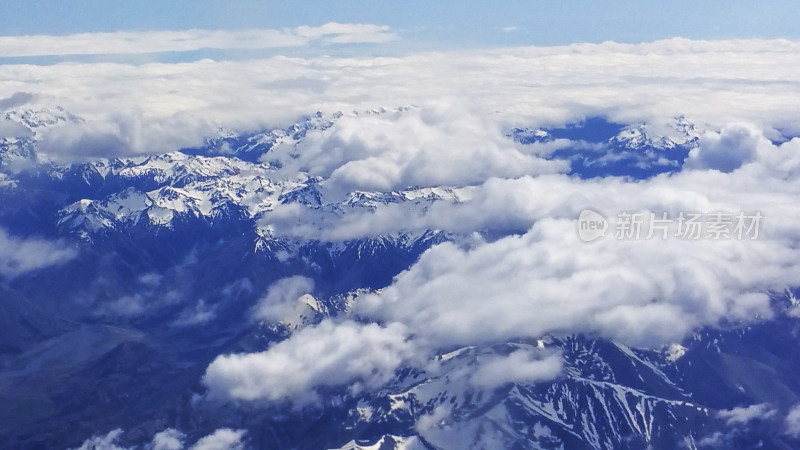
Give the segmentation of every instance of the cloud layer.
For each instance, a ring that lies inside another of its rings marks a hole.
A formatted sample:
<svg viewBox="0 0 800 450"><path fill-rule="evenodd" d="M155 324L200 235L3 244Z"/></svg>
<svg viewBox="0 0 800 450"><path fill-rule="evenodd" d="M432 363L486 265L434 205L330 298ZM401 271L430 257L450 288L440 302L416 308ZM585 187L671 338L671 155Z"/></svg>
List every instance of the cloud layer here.
<svg viewBox="0 0 800 450"><path fill-rule="evenodd" d="M256 49L298 47L317 42L324 45L335 44L386 43L397 37L389 27L369 24L348 24L331 22L317 27L303 26L292 29L208 30L119 32L74 34L61 36L46 35L0 36L0 57L19 57L65 55L118 55L169 52L182 52L206 49Z"/></svg>
<svg viewBox="0 0 800 450"><path fill-rule="evenodd" d="M730 122L749 122L766 131L777 129L794 136L800 134L800 115L794 106L800 102L800 87L794 70L800 63L800 43L788 41L690 41L676 39L632 46L612 43L544 48L535 47L464 52L421 53L398 57L364 58L311 57L307 58L272 57L268 59L218 62L207 60L178 64L66 63L48 66L0 65L0 90L35 94L36 104L51 106L59 104L88 121L50 140L49 152L70 155L90 147L92 154L122 154L164 152L189 144L199 144L220 125L239 130L286 124L309 112L361 111L375 108L430 104L432 111L447 111L456 128L463 120L453 109L467 109L482 115L473 124L525 125L557 124L599 114L621 122L645 121L656 125L677 114L686 114L717 129ZM338 24L329 30L294 30L303 39L335 33ZM424 135L405 134L407 138L427 139ZM448 123L439 121L440 130L448 130Z"/></svg>

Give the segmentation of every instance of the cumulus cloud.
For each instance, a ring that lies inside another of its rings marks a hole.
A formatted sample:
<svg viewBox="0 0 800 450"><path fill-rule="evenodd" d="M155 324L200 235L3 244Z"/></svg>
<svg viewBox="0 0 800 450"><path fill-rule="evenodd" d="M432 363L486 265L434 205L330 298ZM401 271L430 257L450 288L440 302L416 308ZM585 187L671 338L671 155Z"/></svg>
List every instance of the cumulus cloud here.
<svg viewBox="0 0 800 450"><path fill-rule="evenodd" d="M264 297L260 299L253 311L252 316L254 320L280 321L291 315L296 309L300 297L306 294L311 294L314 287L314 281L310 278L299 276L294 276L279 280L272 284Z"/></svg>
<svg viewBox="0 0 800 450"><path fill-rule="evenodd" d="M206 30L198 29L179 31L146 31L91 33L84 33L60 36L48 35L0 36L0 57L19 57L61 55L140 54L166 52L181 52L206 49L250 49L281 48L305 46L315 42L326 44L382 43L397 39L396 35L387 25L328 23L317 27L303 26L292 29Z"/></svg>
<svg viewBox="0 0 800 450"><path fill-rule="evenodd" d="M261 353L224 355L216 358L207 369L204 380L213 397L246 400L291 401L298 406L316 400L315 387L351 385L351 389L378 386L390 379L398 366L413 355L413 348L407 340L405 328L399 324L391 324L385 327L374 324L363 325L349 321L338 323L326 319L318 325L301 330L287 340L277 343Z"/></svg>
<svg viewBox="0 0 800 450"><path fill-rule="evenodd" d="M743 320L770 316L768 297L760 293L771 288L780 288L797 277L800 266L792 262L796 255L774 243L753 241L750 248L716 241L666 244L659 241L622 241L608 240L589 246L577 240L574 221L543 219L523 236L512 236L465 251L453 244L442 244L426 252L413 267L397 276L394 284L380 293L362 297L357 305L358 311L372 317L404 323L417 333L418 338L453 346L506 340L517 337L536 337L552 333L595 333L638 346L653 346L681 340L685 334L697 326L716 322L724 317ZM750 262L735 266L724 263L739 255L752 257ZM772 264L764 266L765 255L775 255ZM747 270L754 270L751 276L744 275Z"/></svg>
<svg viewBox="0 0 800 450"><path fill-rule="evenodd" d="M184 447L185 434L175 429L169 428L156 434L148 448L152 450L182 450Z"/></svg>
<svg viewBox="0 0 800 450"><path fill-rule="evenodd" d="M0 275L10 279L28 272L60 264L70 260L77 256L77 251L65 243L35 238L26 239L15 237L0 229L0 266Z"/></svg>
<svg viewBox="0 0 800 450"><path fill-rule="evenodd" d="M506 356L492 355L484 357L477 369L470 378L470 383L478 387L489 388L509 383L530 383L549 380L555 378L562 369L562 360L560 355L541 355L541 352L535 352L528 349L519 349Z"/></svg>
<svg viewBox="0 0 800 450"><path fill-rule="evenodd" d="M725 172L730 172L740 167L745 163L750 162L755 157L762 133L755 128L744 125L730 125L725 127L719 132L707 132L702 138L702 145L692 150L686 163L686 168L716 169Z"/></svg>
<svg viewBox="0 0 800 450"><path fill-rule="evenodd" d="M358 115L341 117L331 128L320 133L312 133L298 144L286 144L265 155L266 160L278 159L291 175L302 169L312 175L326 177L325 186L331 194L361 190L386 192L412 186L465 185L479 183L490 177L517 177L528 174L552 173L569 169L564 163L548 161L522 152L505 136L498 124L468 110L466 106L444 102L395 113Z"/></svg>
<svg viewBox="0 0 800 450"><path fill-rule="evenodd" d="M202 438L191 447L190 450L243 450L245 447L243 440L247 430L234 430L227 428L222 428L217 430L212 434Z"/></svg>
<svg viewBox="0 0 800 450"><path fill-rule="evenodd" d="M795 284L800 271L796 244L800 238L792 208L785 208L800 191L800 139L776 146L761 138L757 159L729 174L710 171L693 171L636 182L614 179L580 181L561 176L503 180L491 200L470 209L469 203L442 206L453 213L440 215L456 222L493 228L512 222L530 226L527 232L465 249L451 242L429 249L413 267L397 276L393 285L379 293L362 297L357 304L358 311L378 319L405 323L418 336L443 344L459 345L560 332L591 332L637 345L649 346L675 342L697 326L713 324L722 319L749 320L771 316L767 292ZM766 218L757 240L684 240L680 239L620 240L610 237L588 246L576 237L578 213L588 206L612 216L623 211L665 211L674 219L682 211L760 211ZM504 205L500 207L483 209L483 205Z"/></svg>

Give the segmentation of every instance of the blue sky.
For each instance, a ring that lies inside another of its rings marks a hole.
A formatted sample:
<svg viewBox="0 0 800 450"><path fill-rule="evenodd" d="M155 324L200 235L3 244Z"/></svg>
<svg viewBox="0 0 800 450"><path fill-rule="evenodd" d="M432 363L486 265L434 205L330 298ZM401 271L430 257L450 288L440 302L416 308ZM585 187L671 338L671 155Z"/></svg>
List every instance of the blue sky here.
<svg viewBox="0 0 800 450"><path fill-rule="evenodd" d="M406 46L446 48L506 45L554 45L581 42L600 42L608 40L636 43L678 36L698 39L800 37L798 4L795 0L659 1L527 1L515 0L502 2L446 1L421 1L417 0L370 2L348 0L289 2L247 0L237 1L203 0L141 0L134 2L110 2L106 0L43 0L8 2L0 19L0 35L53 34L105 31L183 30L192 28L215 29L276 28L323 24L327 22L387 24L399 32Z"/></svg>

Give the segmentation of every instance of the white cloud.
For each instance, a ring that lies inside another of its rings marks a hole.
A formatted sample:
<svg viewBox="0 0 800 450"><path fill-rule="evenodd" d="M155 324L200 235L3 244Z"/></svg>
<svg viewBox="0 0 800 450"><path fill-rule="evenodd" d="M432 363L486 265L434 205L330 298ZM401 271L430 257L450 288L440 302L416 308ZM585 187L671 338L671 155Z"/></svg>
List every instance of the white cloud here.
<svg viewBox="0 0 800 450"><path fill-rule="evenodd" d="M186 309L180 313L180 314L174 322L175 325L180 326L194 326L204 324L212 320L217 317L216 309L216 305L210 305L205 302L205 300L201 299L196 303L194 307Z"/></svg>
<svg viewBox="0 0 800 450"><path fill-rule="evenodd" d="M77 256L77 251L65 243L55 242L37 238L22 239L12 236L0 228L0 253L4 255L0 259L0 275L9 278L13 278L28 272L60 264L70 260Z"/></svg>
<svg viewBox="0 0 800 450"><path fill-rule="evenodd" d="M470 378L470 383L478 387L490 388L508 383L530 383L550 380L556 377L562 369L562 360L560 355L543 355L539 352L534 352L527 349L519 349L506 356L492 355L483 357L477 369Z"/></svg>
<svg viewBox="0 0 800 450"><path fill-rule="evenodd" d="M244 438L247 430L235 430L228 428L221 428L216 430L211 434L200 439L188 449L193 450L241 450L245 448ZM173 428L168 428L155 434L151 442L144 447L151 450L180 450L184 448L185 434ZM118 441L124 431L118 428L109 432L105 435L96 435L86 440L77 450L129 450L128 448L119 446Z"/></svg>
<svg viewBox="0 0 800 450"><path fill-rule="evenodd" d="M636 345L659 345L680 340L685 334L700 325L713 325L722 319L749 320L771 316L766 291L782 289L798 280L797 245L800 235L792 208L786 208L800 191L800 139L778 146L760 141L758 159L730 174L694 171L634 183L616 179L580 181L558 176L498 181L481 186L477 204L442 205L441 221L433 222L444 230L454 223L456 231L498 227L511 223L531 227L527 233L464 249L455 244L442 244L427 251L413 267L397 276L393 285L377 294L362 297L357 304L358 311L374 318L407 324L414 335L442 345L467 345L524 336L535 337L550 333L593 332ZM760 211L766 218L758 240L686 241L681 239L628 241L609 238L588 246L577 239L575 218L584 207L595 207L612 215L622 211L666 211L676 218L678 211Z"/></svg>
<svg viewBox="0 0 800 450"><path fill-rule="evenodd" d="M724 172L730 172L739 168L742 164L752 161L756 154L757 146L763 139L760 131L750 126L733 124L725 127L719 132L707 132L702 138L702 145L692 150L686 162L686 168L715 169Z"/></svg>
<svg viewBox="0 0 800 450"><path fill-rule="evenodd" d="M166 52L181 52L206 49L254 49L300 47L316 42L328 44L383 43L396 39L396 34L386 25L329 23L318 27L303 26L293 29L207 30L197 29L181 31L155 31L88 33L58 36L48 35L0 36L0 57L22 57L60 55L140 54Z"/></svg>
<svg viewBox="0 0 800 450"><path fill-rule="evenodd" d="M500 125L558 124L590 115L607 115L611 120L660 123L676 114L686 114L717 129L728 122L750 122L762 129L779 128L788 133L800 134L800 115L795 107L800 101L800 89L793 68L800 64L800 43L787 41L689 41L675 39L647 44L586 44L563 47L533 47L464 52L441 52L377 58L283 57L255 60L214 62L207 60L178 64L63 63L49 66L0 65L0 91L32 93L36 104L51 106L58 104L87 119L86 123L50 142L49 152L87 154L79 143L83 140L94 155L107 147L110 154L163 152L184 145L198 145L220 125L241 129L287 124L301 115L319 110L329 112L439 103L457 129L457 124L487 126L490 134ZM385 137L390 142L427 142L428 136L403 135ZM481 117L460 117L459 108ZM345 171L339 175L348 180L353 176ZM396 131L417 130L406 126ZM435 128L447 129L446 122Z"/></svg>
<svg viewBox="0 0 800 450"><path fill-rule="evenodd" d="M464 226L495 227L511 222L532 226L527 233L464 249L454 244L442 244L427 251L413 267L397 276L393 285L379 293L363 297L358 304L359 312L381 319L405 323L419 336L441 344L459 345L560 332L593 332L636 345L652 345L675 342L697 326L713 324L722 319L747 320L771 315L765 291L780 290L797 281L800 269L796 244L800 238L792 208L785 208L800 191L797 164L800 153L800 139L780 146L762 145L760 159L730 174L693 171L640 182L627 182L618 179L579 181L559 176L504 181L486 205L502 205L481 210L484 203L447 206L453 213L449 219ZM679 211L760 211L766 217L759 240L687 241L681 239L628 241L607 238L589 246L577 239L575 218L584 207L594 207L611 215L623 211L668 211L673 219Z"/></svg>
<svg viewBox="0 0 800 450"><path fill-rule="evenodd" d="M212 127L209 123L200 119L180 113L158 121L146 120L141 109L136 107L132 107L126 110L121 110L111 113L105 120L70 123L46 129L41 132L43 139L39 144L37 150L59 160L107 158L157 152L163 153L201 144L203 135L208 134Z"/></svg>
<svg viewBox="0 0 800 450"><path fill-rule="evenodd" d="M182 450L184 446L185 435L176 429L168 428L156 434L148 448L152 450Z"/></svg>
<svg viewBox="0 0 800 450"><path fill-rule="evenodd" d="M234 430L227 428L222 428L217 430L212 434L202 438L191 447L190 450L243 450L245 447L243 440L247 430Z"/></svg>
<svg viewBox="0 0 800 450"><path fill-rule="evenodd" d="M353 390L359 386L376 387L390 379L398 366L413 355L413 348L407 340L404 327L399 324L391 324L385 327L375 324L363 325L349 321L341 323L326 320L318 325L306 328L260 353L223 355L216 358L207 369L204 380L213 397L246 400L290 401L298 406L316 400L315 387L350 385Z"/></svg>
<svg viewBox="0 0 800 450"><path fill-rule="evenodd" d="M452 244L439 245L425 253L413 267L397 276L394 284L380 293L362 297L358 304L359 312L375 318L407 324L417 338L443 346L473 345L477 343L501 341L518 337L537 337L551 333L596 333L634 345L651 346L678 341L696 326L715 323L723 317L746 320L770 315L767 296L759 293L770 288L780 288L796 279L800 266L792 261L799 255L773 242L754 241L741 245L719 242L604 241L591 245L581 244L575 235L575 221L543 219L524 235L509 237L465 251ZM729 264L725 262L750 257L748 262Z"/></svg>
<svg viewBox="0 0 800 450"><path fill-rule="evenodd" d="M718 413L721 418L725 420L728 425L742 425L754 419L768 419L774 416L778 412L768 404L755 404L745 407L738 407L727 410L722 410Z"/></svg>
<svg viewBox="0 0 800 450"><path fill-rule="evenodd" d="M312 40L324 39L325 43L332 44L379 43L384 43L392 41L398 38L391 28L385 25L363 24L348 24L331 22L318 27L300 26L295 31L296 35Z"/></svg>
<svg viewBox="0 0 800 450"><path fill-rule="evenodd" d="M128 450L124 447L119 446L117 442L123 432L122 428L110 431L105 435L97 435L90 438L83 442L83 444L75 450Z"/></svg>
<svg viewBox="0 0 800 450"><path fill-rule="evenodd" d="M788 435L796 438L800 438L800 403L791 408L786 417L784 423L785 427L785 431Z"/></svg>
<svg viewBox="0 0 800 450"><path fill-rule="evenodd" d="M279 280L272 284L269 288L266 294L258 303L254 309L252 316L254 320L281 321L288 317L296 310L299 298L305 294L311 294L314 287L314 281L310 278L299 276L294 276Z"/></svg>
<svg viewBox="0 0 800 450"><path fill-rule="evenodd" d="M119 317L134 317L139 316L148 311L148 303L146 298L139 294L133 294L120 297L116 299L103 304L97 314Z"/></svg>
<svg viewBox="0 0 800 450"><path fill-rule="evenodd" d="M478 230L488 229L521 232L529 229L536 221L549 218L575 220L583 209L589 208L612 215L622 211L668 211L673 218L681 211L760 211L769 215L771 225L764 230L798 237L789 211L781 205L787 205L796 190L800 171L800 138L775 146L761 136L747 133L739 135L754 148L753 161L731 174L709 172L700 170L656 177L647 181L629 182L618 178L579 180L561 175L526 176L515 179L490 178L481 184L453 190L459 202L439 201L416 210L400 204L377 205L373 210L357 210L341 216L325 215L324 227L317 226L324 211L307 209L295 204L282 206L264 217L264 222L274 224L279 231L295 236L339 240L409 231L437 229L466 234ZM705 148L705 136L700 146Z"/></svg>
<svg viewBox="0 0 800 450"><path fill-rule="evenodd" d="M466 106L447 103L430 104L407 111L377 115L371 114L342 117L329 129L321 133L311 133L299 145L286 144L265 155L266 161L281 160L285 171L293 176L300 168L313 175L326 177L325 186L328 192L341 194L355 190L378 191L390 191L412 186L461 185L480 183L490 177L517 177L528 174L552 173L569 169L564 163L547 161L521 151L504 135L498 125L477 114L470 112Z"/></svg>
<svg viewBox="0 0 800 450"><path fill-rule="evenodd" d="M34 97L31 93L18 91L6 98L0 99L0 111L4 111L22 106L31 101Z"/></svg>
<svg viewBox="0 0 800 450"><path fill-rule="evenodd" d="M415 428L419 431L423 433L442 426L451 416L451 409L446 405L439 405L429 414L423 415L416 421Z"/></svg>
<svg viewBox="0 0 800 450"><path fill-rule="evenodd" d="M0 120L0 136L5 137L31 137L32 133L30 130L20 123L9 120Z"/></svg>

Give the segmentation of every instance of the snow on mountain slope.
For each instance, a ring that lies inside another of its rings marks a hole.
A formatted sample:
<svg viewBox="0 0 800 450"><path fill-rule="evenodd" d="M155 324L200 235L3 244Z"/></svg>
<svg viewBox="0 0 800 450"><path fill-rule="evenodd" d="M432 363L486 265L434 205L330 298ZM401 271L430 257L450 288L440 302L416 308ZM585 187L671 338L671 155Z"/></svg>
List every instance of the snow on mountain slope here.
<svg viewBox="0 0 800 450"><path fill-rule="evenodd" d="M15 110L6 112L0 125L0 172L13 174L23 170L33 169L39 164L45 163L46 159L36 151L36 147L48 130L69 124L79 123L84 120L61 107L52 108Z"/></svg>
<svg viewBox="0 0 800 450"><path fill-rule="evenodd" d="M385 435L372 444L364 443L360 443L355 440L353 440L343 446L333 450L428 450L432 448L423 443L419 437L404 437L389 435Z"/></svg>
<svg viewBox="0 0 800 450"><path fill-rule="evenodd" d="M0 187L11 188L12 188L16 187L17 183L17 181L12 178L8 175L3 173L0 173Z"/></svg>
<svg viewBox="0 0 800 450"><path fill-rule="evenodd" d="M407 111L411 107L402 107L393 109L383 108L345 113L340 111L327 115L321 112L317 112L310 116L287 127L255 132L237 132L220 128L216 136L208 138L203 147L185 149L181 150L188 154L194 155L235 157L245 161L256 163L264 160L268 152L274 148L282 145L293 146L300 142L311 133L321 133L330 128L341 118L347 116L354 117L368 115L376 115Z"/></svg>
<svg viewBox="0 0 800 450"><path fill-rule="evenodd" d="M311 131L323 131L331 127L338 118L342 117L342 112L336 113L329 118L319 111L303 121L293 124L286 128L246 133L238 133L228 130L219 130L219 134L206 140L206 145L200 148L184 149L183 152L194 155L217 156L232 156L248 162L256 163L260 161L264 155L277 145L287 144L291 145L301 140Z"/></svg>
<svg viewBox="0 0 800 450"><path fill-rule="evenodd" d="M44 108L36 110L30 109L17 110L6 112L5 119L19 123L34 131L45 128L70 123L78 123L83 121L82 118L66 110L63 107L58 106L51 108Z"/></svg>
<svg viewBox="0 0 800 450"><path fill-rule="evenodd" d="M441 371L435 375L418 373L402 379L383 398L374 400L374 413L366 420L372 422L401 420L405 417L441 417L432 421L423 418L424 425L416 425L420 436L437 448L471 448L558 447L614 448L639 442L643 444L664 438L662 427L682 428L679 418L695 417L695 421L708 417L707 409L696 405L669 379L662 381L664 388L657 395L646 382L637 388L631 387L625 379L631 375L618 358L635 363L639 378L659 378L658 368L636 363L603 343L577 339L557 340L549 339L546 347L563 351L567 364L562 375L554 382L535 384L514 383L500 389L486 390L470 385L465 379L481 357L524 347L530 344L508 344L492 349L465 348L441 357ZM596 363L588 366L580 360L589 355ZM606 369L599 371L598 362Z"/></svg>
<svg viewBox="0 0 800 450"><path fill-rule="evenodd" d="M730 397L736 386L706 385L702 376L685 377L688 368L700 364L699 370L707 370L704 346L712 342L725 343L713 352L738 352L743 339L756 339L771 326L763 325L750 330L698 333L687 345L686 362L674 362L669 350L659 352L630 349L611 342L578 337L546 338L537 345L561 351L565 362L565 369L555 381L538 383L512 383L493 389L480 389L466 382L479 357L535 344L510 343L490 348L467 347L441 356L439 370L431 373L401 370L393 384L371 398L362 398L359 404L370 407L370 415L358 415L361 427L368 426L391 430L391 424L414 422L414 428L405 436L417 436L433 448L493 449L498 448L585 448L589 449L646 448L717 448L720 442L738 442L734 448L748 448L742 442L760 442L764 445L782 447L784 438L778 435L765 439L757 427L733 429L720 412L741 401ZM747 355L760 354L763 359L773 345L761 340L758 351L745 351ZM710 437L716 433L720 441L712 446Z"/></svg>
<svg viewBox="0 0 800 450"><path fill-rule="evenodd" d="M698 146L701 130L685 116L675 116L669 122L649 124L641 123L625 125L608 122L605 118L588 118L585 122L552 129L526 128L513 128L510 132L510 137L524 145L544 145L558 143L558 146L549 149L546 156L550 159L570 161L573 174L586 178L605 176L631 176L635 178L648 178L662 172L674 172L680 169L690 150Z"/></svg>
<svg viewBox="0 0 800 450"><path fill-rule="evenodd" d="M355 208L375 209L379 204L400 203L419 206L419 201L460 201L459 194L449 187L418 187L396 192L351 192L344 201L326 202L321 187L326 180L300 172L287 179L270 163L258 163L275 145L301 141L311 132L325 132L342 114L338 113L329 118L319 112L305 121L284 129L241 135L228 133L222 137L211 139L205 148L152 156L120 159L99 159L81 164L49 166L45 176L60 182L59 189L73 189L80 184L82 193L103 192L99 197L82 197L62 209L57 219L58 226L65 230L98 232L102 229L116 229L147 223L153 226L168 227L176 220L200 219L208 221L240 214L246 218L256 220L279 204L296 203L316 209L315 215L341 215ZM694 126L682 116L667 128L669 136L652 135L647 125L638 125L625 128L607 142L615 149L627 149L624 158L633 158L633 166L644 171L650 162L657 167L676 167L675 156L664 152L697 144L697 133ZM4 138L0 143L0 168L12 173L21 167L36 165L36 138ZM34 130L82 120L62 109L12 112L6 118ZM599 167L616 167L620 162L606 154L593 160L567 149L552 157L573 160L573 170L591 174ZM551 139L549 131L514 129L512 135L524 143L529 138L538 141ZM261 236L273 235L273 230L268 225L258 228ZM3 184L10 187L15 183L13 175L5 174ZM385 110L366 113L383 114Z"/></svg>
<svg viewBox="0 0 800 450"><path fill-rule="evenodd" d="M176 221L199 220L208 223L230 220L242 220L251 222L261 238L268 239L279 237L269 222L262 224L261 217L283 204L295 204L307 209L315 217L319 227L323 227L326 220L348 214L355 210L370 211L381 205L406 203L409 208L418 209L437 201L458 202L460 198L453 188L413 188L396 192L353 192L341 201L327 202L321 189L319 179L300 174L293 180L282 180L269 166L251 163L232 158L193 156L177 153L134 159L103 160L56 170L55 177L63 179L74 176L87 183L124 185L139 184L142 188L128 187L99 199L80 199L59 211L57 222L61 230L79 233L95 233L105 229L118 231L142 225L171 228Z"/></svg>
<svg viewBox="0 0 800 450"><path fill-rule="evenodd" d="M660 150L673 149L678 146L693 148L698 144L700 133L695 125L684 116L675 116L671 122L662 126L655 126L642 123L625 127L619 134L612 138L610 142L617 146L633 150L650 148Z"/></svg>
<svg viewBox="0 0 800 450"><path fill-rule="evenodd" d="M0 139L0 170L16 172L23 168L32 167L36 162L35 144L31 138L21 137L5 137Z"/></svg>
<svg viewBox="0 0 800 450"><path fill-rule="evenodd" d="M98 174L102 182L124 185L138 182L146 190L129 187L100 199L82 199L64 208L59 214L58 224L68 230L78 230L84 223L93 224L88 231L96 231L102 228L117 228L136 225L143 221L155 226L170 227L174 219L182 217L211 220L232 210L241 211L251 218L272 206L283 192L299 187L302 182L274 182L269 180L269 172L266 168L234 159L219 157L210 158L189 156L179 153L128 160L97 161L80 167L81 178L89 183L93 180L86 174ZM62 171L57 175L63 178L66 172L77 170L73 167Z"/></svg>

